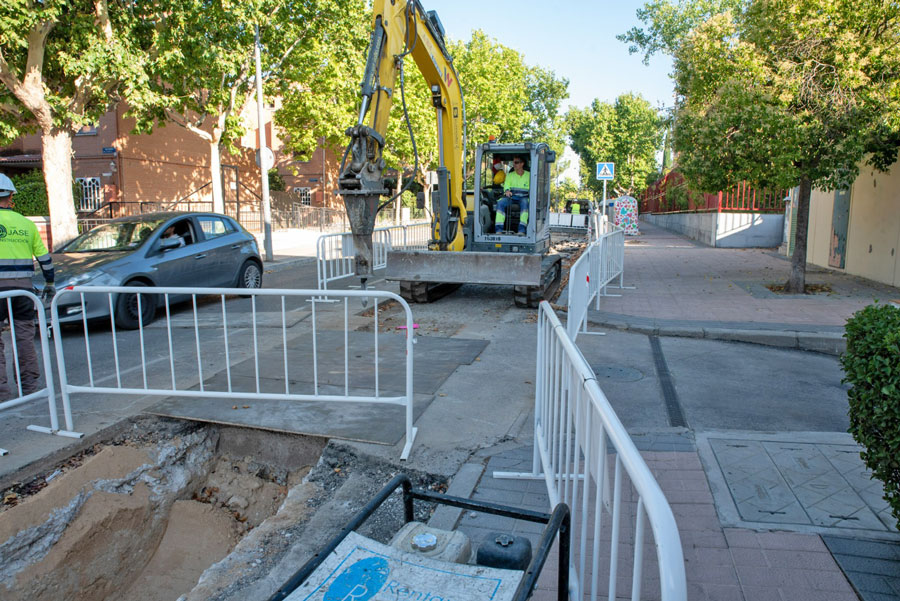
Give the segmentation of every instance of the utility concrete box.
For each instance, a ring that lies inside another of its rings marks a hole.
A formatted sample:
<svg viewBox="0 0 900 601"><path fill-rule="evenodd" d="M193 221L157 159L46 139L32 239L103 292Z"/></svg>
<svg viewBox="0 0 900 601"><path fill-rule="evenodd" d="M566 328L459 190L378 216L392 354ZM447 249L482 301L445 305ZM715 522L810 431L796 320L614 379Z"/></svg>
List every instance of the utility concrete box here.
<svg viewBox="0 0 900 601"><path fill-rule="evenodd" d="M413 521L406 524L392 539L390 545L404 552L411 553L438 560L455 563L467 563L472 555L470 540L464 533L457 531L448 531L429 527L422 523Z"/></svg>
<svg viewBox="0 0 900 601"><path fill-rule="evenodd" d="M347 599L371 601L427 600L506 601L512 598L525 572L444 562L404 552L351 532L313 573L310 577L287 597L287 601L341 601Z"/></svg>

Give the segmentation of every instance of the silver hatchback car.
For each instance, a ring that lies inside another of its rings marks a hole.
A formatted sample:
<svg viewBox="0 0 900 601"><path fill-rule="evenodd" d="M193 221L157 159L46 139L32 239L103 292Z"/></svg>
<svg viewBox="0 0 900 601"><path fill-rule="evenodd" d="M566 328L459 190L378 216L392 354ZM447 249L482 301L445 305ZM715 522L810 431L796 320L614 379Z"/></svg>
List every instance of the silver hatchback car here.
<svg viewBox="0 0 900 601"><path fill-rule="evenodd" d="M98 226L76 238L52 256L56 272L56 286L62 295L64 287L77 285L189 287L260 288L262 284L262 263L256 239L233 219L225 215L195 212L167 212L146 214L119 218ZM139 316L137 294L118 294L113 301L115 322L119 328L132 329L152 321L162 299L159 295L141 294ZM100 295L85 295L84 308L79 297L70 293L59 299L59 315L61 323L72 323L109 316L109 301ZM39 272L35 277L36 288L44 285ZM174 303L181 299L170 294L169 300Z"/></svg>

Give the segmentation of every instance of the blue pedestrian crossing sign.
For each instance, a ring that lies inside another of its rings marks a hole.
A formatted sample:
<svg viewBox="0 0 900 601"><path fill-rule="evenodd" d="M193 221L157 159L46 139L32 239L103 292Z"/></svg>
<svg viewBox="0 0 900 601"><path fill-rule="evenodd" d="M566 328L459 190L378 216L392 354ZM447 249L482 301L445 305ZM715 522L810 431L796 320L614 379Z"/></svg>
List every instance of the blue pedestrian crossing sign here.
<svg viewBox="0 0 900 601"><path fill-rule="evenodd" d="M602 162L596 164L596 180L614 180L614 162Z"/></svg>

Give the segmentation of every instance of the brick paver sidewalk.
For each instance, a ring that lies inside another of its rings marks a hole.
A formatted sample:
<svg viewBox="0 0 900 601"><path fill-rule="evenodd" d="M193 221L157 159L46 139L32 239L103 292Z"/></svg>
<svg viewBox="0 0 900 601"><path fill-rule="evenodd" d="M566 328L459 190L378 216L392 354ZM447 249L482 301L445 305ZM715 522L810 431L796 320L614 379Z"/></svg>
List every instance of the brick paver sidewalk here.
<svg viewBox="0 0 900 601"><path fill-rule="evenodd" d="M688 596L691 601L859 601L857 596L820 537L816 535L786 532L756 532L752 530L721 527L709 485L696 451L646 451L641 452L670 503L678 525L684 554ZM543 481L499 480L492 477L493 471L531 471L531 447L520 447L492 457L472 498L513 504L540 511L550 511ZM531 538L536 545L540 529L532 524L489 516L471 514L465 516L459 526L477 544L490 532L511 532ZM631 590L631 516L623 515L616 598L630 598ZM649 535L644 554L642 599L660 599L660 592L656 560ZM533 599L541 601L555 601L558 572L557 554L555 548L543 570ZM604 552L600 565L598 598L607 598L608 546L600 545ZM604 512L604 533L607 542L610 516ZM585 580L589 588L591 579L589 575ZM591 598L589 589L584 599Z"/></svg>
<svg viewBox="0 0 900 601"><path fill-rule="evenodd" d="M600 313L668 321L743 323L749 328L756 324L782 324L794 326L842 326L853 313L878 299L883 302L900 298L900 289L810 265L807 272L807 284L828 284L832 292L807 295L777 295L766 288L766 284L783 284L790 274L790 262L772 249L734 249L712 248L642 221L640 236L626 238L624 281L626 286L636 286L635 290L609 290L623 296L601 298Z"/></svg>

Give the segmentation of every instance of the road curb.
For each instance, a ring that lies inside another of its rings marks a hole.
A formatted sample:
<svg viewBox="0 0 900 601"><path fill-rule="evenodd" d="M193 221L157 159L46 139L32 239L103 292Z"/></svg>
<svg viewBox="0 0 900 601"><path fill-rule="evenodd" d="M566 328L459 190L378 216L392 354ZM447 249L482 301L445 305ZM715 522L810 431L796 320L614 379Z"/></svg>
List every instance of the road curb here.
<svg viewBox="0 0 900 601"><path fill-rule="evenodd" d="M287 257L277 258L272 261L264 261L263 267L264 273L271 273L283 271L294 267L315 262L317 258L304 256L302 257Z"/></svg>
<svg viewBox="0 0 900 601"><path fill-rule="evenodd" d="M839 356L846 351L846 340L840 332L816 332L812 331L727 328L677 325L658 325L643 323L632 323L624 319L603 319L589 318L589 324L652 336L691 338L749 343L788 349L795 349Z"/></svg>

